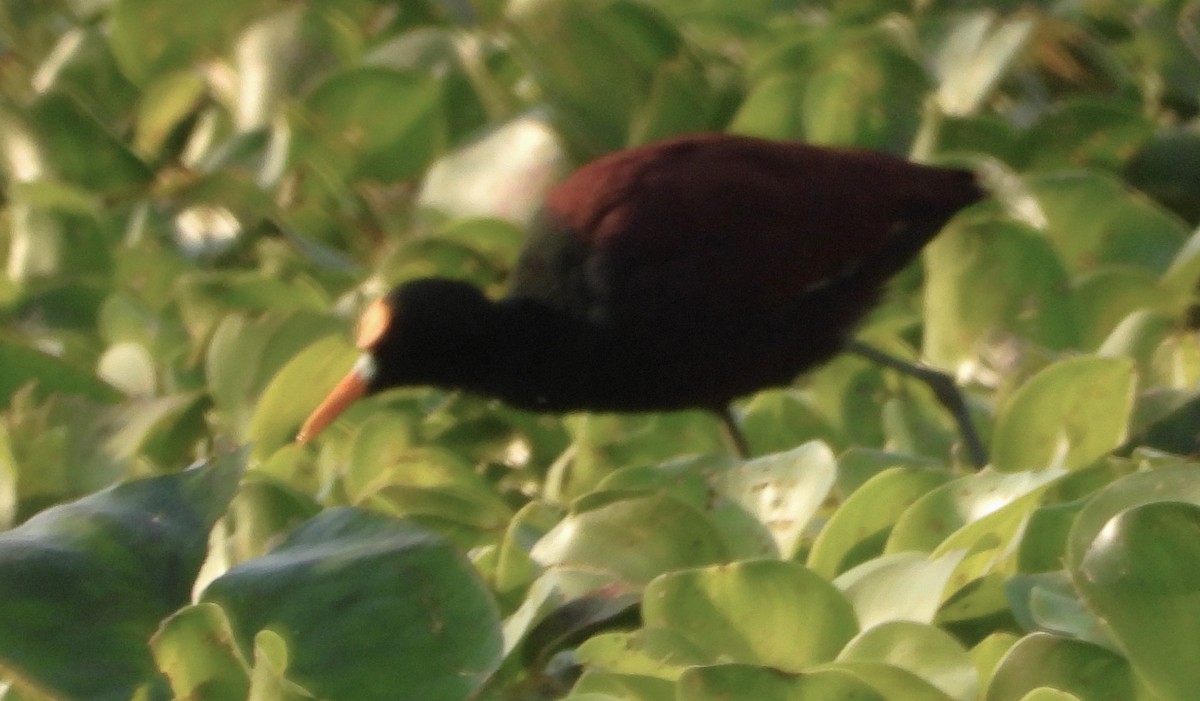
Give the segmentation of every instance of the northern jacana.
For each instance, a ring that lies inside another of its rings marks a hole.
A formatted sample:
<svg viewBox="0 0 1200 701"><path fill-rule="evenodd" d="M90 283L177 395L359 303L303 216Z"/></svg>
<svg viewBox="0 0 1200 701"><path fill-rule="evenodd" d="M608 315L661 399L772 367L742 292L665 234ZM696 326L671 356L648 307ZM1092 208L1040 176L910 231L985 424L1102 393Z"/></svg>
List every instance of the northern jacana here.
<svg viewBox="0 0 1200 701"><path fill-rule="evenodd" d="M493 396L519 408L548 412L587 411L643 412L703 408L721 416L743 455L747 448L728 410L730 401L764 388L786 386L800 374L847 348L894 365L897 361L852 341L853 329L879 299L886 282L912 260L955 213L985 196L971 172L913 164L898 157L870 151L826 148L731 135L709 134L683 137L611 153L580 168L549 193L514 270L508 295L493 302L470 284L438 277L402 284L365 310L356 341L365 354L305 423L297 439L310 440L359 396L398 386L431 385ZM959 421L974 462L987 460L950 378L927 368L910 370L930 383Z"/></svg>

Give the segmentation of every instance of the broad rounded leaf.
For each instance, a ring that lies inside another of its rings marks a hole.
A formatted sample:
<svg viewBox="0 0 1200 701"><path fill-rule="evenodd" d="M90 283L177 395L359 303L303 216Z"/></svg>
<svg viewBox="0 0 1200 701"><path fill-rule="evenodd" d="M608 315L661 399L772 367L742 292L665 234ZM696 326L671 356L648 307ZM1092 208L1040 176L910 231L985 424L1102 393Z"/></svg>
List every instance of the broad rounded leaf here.
<svg viewBox="0 0 1200 701"><path fill-rule="evenodd" d="M1067 572L1061 570L1030 575L1019 574L1008 579L1005 583L1005 591L1011 613L1023 630L1037 630L1065 635L1076 639L1095 643L1116 651L1121 651L1100 617L1087 609Z"/></svg>
<svg viewBox="0 0 1200 701"><path fill-rule="evenodd" d="M781 556L786 559L793 557L809 524L833 487L837 471L836 459L828 446L821 441L811 441L789 451L759 457L718 473L713 486L718 492L732 500L758 519L771 532Z"/></svg>
<svg viewBox="0 0 1200 701"><path fill-rule="evenodd" d="M183 608L164 621L150 642L158 668L166 675L177 698L231 699L245 698L249 690L249 666L237 645L228 619L221 608L212 603L202 603Z"/></svg>
<svg viewBox="0 0 1200 701"><path fill-rule="evenodd" d="M1200 668L1190 662L1200 656L1200 635L1196 632L1200 621L1200 505L1164 501L1137 506L1117 514L1103 527L1072 573L1089 606L1105 620L1141 677L1164 698L1189 698L1200 685Z"/></svg>
<svg viewBox="0 0 1200 701"><path fill-rule="evenodd" d="M999 411L992 445L992 464L999 470L1012 472L1057 467L1075 469L1088 465L1120 445L1125 439L1134 399L1135 379L1132 362L1128 359L1083 356L1060 361L1040 371L1020 388Z"/></svg>
<svg viewBox="0 0 1200 701"><path fill-rule="evenodd" d="M580 661L590 667L625 674L644 675L674 681L690 666L706 664L709 660L708 654L677 629L650 627L627 633L622 632L606 633L592 637L575 650Z"/></svg>
<svg viewBox="0 0 1200 701"><path fill-rule="evenodd" d="M650 88L656 69L671 59L688 61L679 28L667 21L654 6L623 0L599 3L523 0L506 4L516 42L524 54L542 93L558 115L562 130L583 147L583 152L595 154L611 150L627 144L628 122Z"/></svg>
<svg viewBox="0 0 1200 701"><path fill-rule="evenodd" d="M829 57L809 76L803 96L802 113L806 140L824 145L851 145L886 150L897 151L909 146L917 131L921 112L920 100L928 87L927 75L907 54L888 46L886 36L874 36L872 41L859 41Z"/></svg>
<svg viewBox="0 0 1200 701"><path fill-rule="evenodd" d="M496 607L471 565L445 539L410 523L347 507L326 510L299 528L272 553L240 564L210 584L202 596L227 610L241 644L248 649L259 630L270 629L282 636L290 652L288 676L317 695L335 701L366 701L395 698L397 688L428 701L459 700L468 697L499 664L501 650L500 627Z"/></svg>
<svg viewBox="0 0 1200 701"><path fill-rule="evenodd" d="M620 674L589 669L580 678L567 699L589 701L664 701L674 698L674 683L654 677L631 674Z"/></svg>
<svg viewBox="0 0 1200 701"><path fill-rule="evenodd" d="M309 96L306 104L311 114L316 134L326 143L328 159L344 159L348 172L358 176L388 181L412 177L418 174L431 162L441 149L445 136L440 82L430 76L379 67L358 67L336 73L325 81Z"/></svg>
<svg viewBox="0 0 1200 701"><path fill-rule="evenodd" d="M838 672L849 673L889 699L902 699L906 701L954 701L952 697L921 677L903 668L883 662L865 661L837 661L814 669L813 672Z"/></svg>
<svg viewBox="0 0 1200 701"><path fill-rule="evenodd" d="M1200 480L1194 464L1183 463L1176 465L1168 465L1152 470L1134 473L1112 483L1094 495L1083 507L1074 521L1067 544L1067 564L1073 570L1077 570L1097 539L1113 518L1125 511L1139 506L1160 502L1180 502L1200 506Z"/></svg>
<svg viewBox="0 0 1200 701"><path fill-rule="evenodd" d="M904 621L896 621L881 624L865 630L848 643L838 657L839 661L874 661L887 663L913 673L937 687L951 697L965 701L975 699L980 686L978 674L962 645L951 634L930 625Z"/></svg>
<svg viewBox="0 0 1200 701"><path fill-rule="evenodd" d="M1068 270L1078 274L1108 263L1142 268L1158 275L1166 270L1179 247L1187 240L1188 232L1181 221L1143 196L1133 194L1116 178L1093 171L1072 170L1068 172L1031 177L1028 182L1047 218L1046 235L1059 252Z"/></svg>
<svg viewBox="0 0 1200 701"><path fill-rule="evenodd" d="M730 661L767 666L795 672L813 664L831 660L859 628L848 600L829 583L798 563L772 560L757 560L709 568L674 572L659 577L647 586L643 604L643 618L647 626L675 629L710 656L711 662Z"/></svg>
<svg viewBox="0 0 1200 701"><path fill-rule="evenodd" d="M1126 316L1140 309L1157 309L1166 312L1173 312L1186 306L1186 295L1170 296L1158 283L1157 276L1143 269L1114 266L1097 270L1081 276L1076 287L1076 295L1081 344L1082 348L1096 348Z"/></svg>
<svg viewBox="0 0 1200 701"><path fill-rule="evenodd" d="M620 581L643 585L663 572L718 563L727 559L727 550L718 531L703 514L680 500L662 494L622 499L566 517L532 548L531 557L542 566L569 565L609 573Z"/></svg>
<svg viewBox="0 0 1200 701"><path fill-rule="evenodd" d="M841 670L819 671L804 674L788 675L766 667L738 664L721 664L723 665L690 667L680 679L676 698L691 701L724 701L732 699L753 699L757 701L826 701L830 699L849 701L883 701L890 698L888 694L879 692L852 674Z"/></svg>
<svg viewBox="0 0 1200 701"><path fill-rule="evenodd" d="M331 388L348 372L359 352L350 349L345 341L337 337L330 336L314 343L296 355L271 379L258 402L248 430L249 437L255 441L254 450L256 456L265 457L292 440L303 421L313 409L317 407Z"/></svg>
<svg viewBox="0 0 1200 701"><path fill-rule="evenodd" d="M926 275L924 302L925 329L923 355L932 365L955 369L965 362L973 362L982 349L1018 338L1058 350L1078 344L1077 321L1062 260L1038 231L1008 219L983 214L972 217L961 217L950 223L925 249Z"/></svg>
<svg viewBox="0 0 1200 701"><path fill-rule="evenodd" d="M1088 643L1054 636L1044 633L1034 633L1023 638L1007 652L997 667L984 697L985 701L1020 701L1030 692L1041 687L1052 687L1091 701L1127 701L1135 697L1133 673L1126 659L1102 647Z"/></svg>
<svg viewBox="0 0 1200 701"><path fill-rule="evenodd" d="M491 485L477 473L464 457L447 450L426 446L413 445L410 437L411 425L388 413L376 413L365 420L355 436L344 480L348 498L355 503L370 503L378 509L433 526L444 524L469 532L493 533L503 531L513 514L500 499Z"/></svg>
<svg viewBox="0 0 1200 701"><path fill-rule="evenodd" d="M947 539L1007 507L1012 507L1025 514L1034 510L1041 493L1067 473L1061 470L1047 470L1009 474L988 470L965 476L934 489L917 500L898 519L888 539L886 552L899 552L914 550L931 552L944 547ZM963 542L960 547L973 547L974 542Z"/></svg>
<svg viewBox="0 0 1200 701"><path fill-rule="evenodd" d="M833 514L820 532L813 544L807 562L808 566L823 576L832 577L882 552L888 533L902 513L920 497L949 481L950 475L943 470L899 468L888 469L874 476L852 493Z"/></svg>
<svg viewBox="0 0 1200 701"><path fill-rule="evenodd" d="M159 682L147 642L164 617L189 601L192 587L208 549L209 531L224 512L242 471L243 456L237 453L179 473L124 483L71 503L45 510L0 538L0 666L39 687L68 698L127 699L140 685Z"/></svg>
<svg viewBox="0 0 1200 701"><path fill-rule="evenodd" d="M853 568L839 576L834 582L852 604L861 626L864 630L881 623L900 620L931 623L947 595L947 587L951 576L965 555L963 550L932 559L921 553L896 553L875 558Z"/></svg>

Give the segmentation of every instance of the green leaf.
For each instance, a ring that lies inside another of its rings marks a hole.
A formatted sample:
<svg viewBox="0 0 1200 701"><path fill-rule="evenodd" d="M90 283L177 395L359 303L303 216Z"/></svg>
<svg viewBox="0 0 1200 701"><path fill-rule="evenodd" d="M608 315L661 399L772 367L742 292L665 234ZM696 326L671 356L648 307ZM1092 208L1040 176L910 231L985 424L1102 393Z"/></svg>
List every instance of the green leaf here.
<svg viewBox="0 0 1200 701"><path fill-rule="evenodd" d="M1200 636L1196 635L1200 616L1200 564L1200 505L1164 501L1136 506L1119 513L1106 523L1071 573L1091 609L1103 617L1141 678L1164 698L1188 698L1200 682L1200 671L1188 662L1200 653Z"/></svg>
<svg viewBox="0 0 1200 701"><path fill-rule="evenodd" d="M200 6L181 0L114 0L111 10L111 42L113 51L124 74L137 84L143 84L170 70L187 66L200 59L204 52L215 53L249 17L260 11L265 2L243 2L239 0L220 0Z"/></svg>
<svg viewBox="0 0 1200 701"><path fill-rule="evenodd" d="M1120 652L1101 619L1086 609L1067 572L1061 570L1030 575L1018 575L1010 579L1004 584L1012 615L1023 630L1050 632L1093 643Z"/></svg>
<svg viewBox="0 0 1200 701"><path fill-rule="evenodd" d="M739 505L763 524L774 538L779 556L790 560L798 550L804 533L834 485L837 463L830 448L821 441L809 441L790 451L763 456L718 473L713 485L716 490Z"/></svg>
<svg viewBox="0 0 1200 701"><path fill-rule="evenodd" d="M77 26L62 34L58 42L34 73L31 82L38 92L60 92L71 95L105 123L110 123L121 119L136 95L135 89L119 71L105 35L98 27L83 27Z"/></svg>
<svg viewBox="0 0 1200 701"><path fill-rule="evenodd" d="M831 444L836 439L833 430L807 399L797 391L790 389L773 390L769 389L757 393L738 408L739 428L751 447L752 454L764 454L787 451L804 442L819 439Z"/></svg>
<svg viewBox="0 0 1200 701"><path fill-rule="evenodd" d="M142 94L138 105L135 136L133 142L134 150L144 158L152 159L163 149L172 133L195 111L200 107L206 86L202 78L191 71L181 71L165 74L152 82Z"/></svg>
<svg viewBox="0 0 1200 701"><path fill-rule="evenodd" d="M831 516L815 540L807 560L808 566L823 576L833 577L862 562L881 553L892 527L908 507L924 495L949 481L951 475L941 470L895 467L877 474L852 493Z"/></svg>
<svg viewBox="0 0 1200 701"><path fill-rule="evenodd" d="M1177 218L1143 197L1129 193L1124 185L1113 177L1090 171L1073 171L1032 177L1027 180L1046 217L1045 234L1059 252L1067 269L1077 274L1107 264L1137 266L1156 274L1164 273L1179 248L1187 239L1189 233Z"/></svg>
<svg viewBox="0 0 1200 701"><path fill-rule="evenodd" d="M275 374L261 395L250 423L248 437L255 441L254 454L261 457L266 456L293 440L299 427L311 411L316 408L330 390L350 368L357 353L349 348L346 342L336 337L327 337L310 345L295 356Z"/></svg>
<svg viewBox="0 0 1200 701"><path fill-rule="evenodd" d="M906 621L893 621L875 626L861 633L848 643L838 656L838 661L874 661L887 663L913 673L937 687L953 698L965 701L976 698L979 688L978 674L962 645L948 633L929 625Z"/></svg>
<svg viewBox="0 0 1200 701"><path fill-rule="evenodd" d="M944 549L947 540L959 532L981 528L974 525L1007 507L1012 507L1019 512L1028 513L1032 511L1042 493L1066 473L1061 470L1044 470L1036 472L1006 473L985 470L978 473L961 477L935 489L919 499L901 515L888 539L887 552L900 552L911 550L931 552L937 549ZM960 547L973 547L975 542L963 542ZM986 535L975 532L976 536Z"/></svg>
<svg viewBox="0 0 1200 701"><path fill-rule="evenodd" d="M924 301L925 325L923 355L934 366L952 368L974 360L982 349L1017 341L1042 345L1052 349L1062 349L1078 345L1078 325L1072 296L1066 292L1069 283L1059 257L1042 235L1028 226L982 214L954 220L925 248L926 278Z"/></svg>
<svg viewBox="0 0 1200 701"><path fill-rule="evenodd" d="M99 194L113 194L147 184L151 175L149 170L127 145L110 132L110 126L101 122L75 99L62 92L50 92L42 95L19 115L5 106L0 106L0 118L6 138L20 135L33 140L36 149L32 155L39 156L46 175L79 185ZM20 180L33 180L37 177L21 177Z"/></svg>
<svg viewBox="0 0 1200 701"><path fill-rule="evenodd" d="M872 686L848 672L835 670L790 675L764 667L740 664L722 664L713 666L698 666L689 668L682 676L678 685L676 698L692 701L724 701L730 699L753 699L761 701L823 701L829 699L852 701L884 701L889 695L875 690Z"/></svg>
<svg viewBox="0 0 1200 701"><path fill-rule="evenodd" d="M1167 293L1159 284L1156 276L1143 269L1120 267L1098 269L1080 277L1076 289L1081 346L1090 349L1098 347L1128 314L1144 309L1172 312L1185 307L1187 298L1186 294L1176 297Z"/></svg>
<svg viewBox="0 0 1200 701"><path fill-rule="evenodd" d="M150 640L150 646L159 669L167 676L176 698L219 701L226 699L245 698L249 690L249 666L237 646L228 618L220 607L210 603L202 603L183 608L166 620Z"/></svg>
<svg viewBox="0 0 1200 701"><path fill-rule="evenodd" d="M852 145L898 152L904 151L912 141L919 125L921 110L921 97L929 87L925 72L906 54L887 45L887 36L875 36L873 41L860 41L826 58L808 79L803 96L802 113L806 140L821 145Z"/></svg>
<svg viewBox="0 0 1200 701"><path fill-rule="evenodd" d="M647 626L678 630L713 662L728 661L772 667L787 671L799 671L812 664L829 661L859 629L852 607L836 588L797 562L758 560L711 568L671 572L653 580L646 588L643 605L643 618Z"/></svg>
<svg viewBox="0 0 1200 701"><path fill-rule="evenodd" d="M414 177L430 164L442 149L445 136L440 83L429 76L379 67L359 67L336 72L315 89L305 102L317 136L325 148L323 156L348 168L347 175L390 181Z"/></svg>
<svg viewBox="0 0 1200 701"><path fill-rule="evenodd" d="M903 620L931 623L948 594L947 587L951 576L966 553L960 550L932 559L920 553L905 552L880 556L855 567L837 577L834 582L852 604L861 628L865 630L883 622Z"/></svg>
<svg viewBox="0 0 1200 701"><path fill-rule="evenodd" d="M307 691L285 677L289 662L287 644L281 636L269 630L259 631L254 640L254 667L251 673L250 687L248 701L302 701L317 698Z"/></svg>
<svg viewBox="0 0 1200 701"><path fill-rule="evenodd" d="M690 641L682 631L672 628L649 627L630 632L605 633L592 637L581 645L575 652L579 660L590 667L622 674L649 676L675 682L690 666L706 664L710 659L708 652Z"/></svg>
<svg viewBox="0 0 1200 701"><path fill-rule="evenodd" d="M642 585L664 572L718 563L727 559L726 548L719 533L703 514L680 500L663 495L653 495L622 499L567 516L535 545L531 552L533 559L543 566L567 565L587 568L607 573L621 581Z"/></svg>
<svg viewBox="0 0 1200 701"><path fill-rule="evenodd" d="M120 395L116 388L102 380L92 373L77 367L65 361L21 344L0 340L0 365L5 371L0 374L0 403L6 404L11 401L15 392L28 383L34 383L36 396L43 397L58 393L80 395L98 402L114 402Z"/></svg>
<svg viewBox="0 0 1200 701"><path fill-rule="evenodd" d="M1095 541L1111 520L1124 511L1144 505L1161 502L1173 502L1188 503L1200 506L1200 482L1197 478L1194 463L1183 462L1129 475L1112 483L1094 495L1087 503L1076 518L1067 545L1067 563L1073 571L1078 569Z"/></svg>
<svg viewBox="0 0 1200 701"><path fill-rule="evenodd" d="M568 137L580 145L585 153L596 154L622 147L628 143L628 123L635 109L646 99L658 68L667 60L688 60L678 28L666 20L654 6L623 0L608 0L604 2L525 0L508 4L508 15L513 25L515 39L538 84L555 111L561 114L560 122Z"/></svg>
<svg viewBox="0 0 1200 701"><path fill-rule="evenodd" d="M1117 170L1134 151L1153 134L1154 126L1147 118L1139 103L1133 100L1121 101L1112 97L1102 98L1084 96L1069 100L1057 110L1045 116L1024 134L1025 142L1022 152L1027 154L1034 168L1075 168L1092 166Z"/></svg>
<svg viewBox="0 0 1200 701"><path fill-rule="evenodd" d="M984 688L988 686L995 669L1008 650L1019 641L1019 637L1011 632L1000 631L991 633L970 650L969 654L979 673L979 678L984 681Z"/></svg>
<svg viewBox="0 0 1200 701"><path fill-rule="evenodd" d="M1018 15L1002 20L991 10L980 10L956 19L934 52L934 69L941 82L936 93L940 107L946 114L962 116L977 112L999 83L1013 67L1033 33L1036 23L1033 17Z"/></svg>
<svg viewBox="0 0 1200 701"><path fill-rule="evenodd" d="M842 672L851 674L890 699L904 699L908 701L953 701L952 698L932 684L913 673L899 667L887 663L867 661L839 661L816 668L813 672Z"/></svg>
<svg viewBox="0 0 1200 701"><path fill-rule="evenodd" d="M0 536L0 665L38 687L69 698L126 699L142 684L158 684L147 642L164 617L189 601L194 580L207 553L209 530L223 513L238 483L244 457L239 453L178 473L121 484L71 503L48 509Z"/></svg>
<svg viewBox="0 0 1200 701"><path fill-rule="evenodd" d="M206 437L203 413L209 406L207 399L201 392L189 392L128 403L112 412L114 422L121 426L106 441L105 448L117 458L128 459L138 456L164 467L185 462L195 449L196 444Z"/></svg>
<svg viewBox="0 0 1200 701"><path fill-rule="evenodd" d="M307 347L341 330L342 325L327 317L303 311L291 312L281 310L251 317L247 314L233 313L226 316L216 325L205 358L205 371L208 389L225 425L238 436L246 436L265 387L281 369Z"/></svg>
<svg viewBox="0 0 1200 701"><path fill-rule="evenodd" d="M1127 359L1081 356L1057 362L1039 372L1014 393L998 412L992 445L992 463L998 470L1012 472L1052 467L1073 470L1090 464L1118 446L1125 440L1134 399L1135 379L1132 362Z"/></svg>
<svg viewBox="0 0 1200 701"><path fill-rule="evenodd" d="M999 663L984 698L988 701L1019 701L1032 691L1041 687L1051 687L1074 695L1082 699L1098 701L1124 701L1135 698L1133 677L1128 660L1097 645L1036 632L1023 638L1012 647Z"/></svg>
<svg viewBox="0 0 1200 701"><path fill-rule="evenodd" d="M1024 533L1018 546L1018 567L1021 572L1033 573L1053 571L1062 568L1070 532L1077 517L1084 504L1081 500L1074 502L1047 504L1039 507L1032 512L1025 526Z"/></svg>
<svg viewBox="0 0 1200 701"><path fill-rule="evenodd" d="M776 139L801 140L804 136L804 126L803 115L796 97L802 95L807 82L806 77L786 74L772 76L754 85L741 104L728 129L732 133Z"/></svg>
<svg viewBox="0 0 1200 701"><path fill-rule="evenodd" d="M351 448L350 463L344 475L346 494L353 503L368 503L377 509L410 519L441 531L460 532L466 543L477 544L481 537L490 539L492 534L501 532L512 517L512 512L495 493L493 486L476 473L473 465L462 456L447 450L412 445L405 424L386 413L372 415L361 425Z"/></svg>
<svg viewBox="0 0 1200 701"><path fill-rule="evenodd" d="M228 613L241 644L248 649L257 632L267 628L281 635L289 647L288 676L323 699L395 699L396 688L429 701L461 699L474 692L499 664L501 648L499 622L495 605L469 563L442 538L410 523L347 507L326 510L296 530L272 553L238 565L209 585L201 598L221 605Z"/></svg>
<svg viewBox="0 0 1200 701"><path fill-rule="evenodd" d="M633 145L653 142L682 133L709 131L717 126L714 114L716 110L716 98L709 88L703 68L689 57L685 56L659 64L653 74L645 101L635 110L630 119L628 143Z"/></svg>
<svg viewBox="0 0 1200 701"><path fill-rule="evenodd" d="M1041 687L1032 690L1021 699L1021 701L1080 701L1080 699L1074 695L1060 690L1048 687Z"/></svg>
<svg viewBox="0 0 1200 701"><path fill-rule="evenodd" d="M1185 296L1200 282L1200 229L1197 229L1186 242L1179 249L1166 272L1162 275L1162 284L1165 289L1174 294Z"/></svg>
<svg viewBox="0 0 1200 701"><path fill-rule="evenodd" d="M567 698L576 700L580 699L596 701L669 701L674 699L674 683L665 680L646 676L595 671L589 669L580 678Z"/></svg>

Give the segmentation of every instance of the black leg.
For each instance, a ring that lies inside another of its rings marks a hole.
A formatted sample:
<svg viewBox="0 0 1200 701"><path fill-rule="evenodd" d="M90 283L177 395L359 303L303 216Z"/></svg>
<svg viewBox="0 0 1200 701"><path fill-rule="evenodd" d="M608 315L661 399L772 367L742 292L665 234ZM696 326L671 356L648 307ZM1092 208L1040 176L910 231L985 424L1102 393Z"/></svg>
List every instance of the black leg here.
<svg viewBox="0 0 1200 701"><path fill-rule="evenodd" d="M746 459L750 458L750 453L747 441L737 425L730 408L727 406L716 412L724 427L726 435L739 457Z"/></svg>
<svg viewBox="0 0 1200 701"><path fill-rule="evenodd" d="M987 465L989 460L986 449L972 422L967 406L953 379L947 374L926 366L909 362L895 357L857 340L851 340L847 346L847 350L879 364L924 382L934 393L939 402L951 413L958 425L960 433L970 460L978 469Z"/></svg>

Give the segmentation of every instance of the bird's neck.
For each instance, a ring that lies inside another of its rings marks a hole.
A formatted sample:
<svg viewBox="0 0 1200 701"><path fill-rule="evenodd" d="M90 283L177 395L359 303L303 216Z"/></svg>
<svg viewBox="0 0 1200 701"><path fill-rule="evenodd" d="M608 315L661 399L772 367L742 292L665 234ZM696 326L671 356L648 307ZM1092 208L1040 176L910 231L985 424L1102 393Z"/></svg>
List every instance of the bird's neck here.
<svg viewBox="0 0 1200 701"><path fill-rule="evenodd" d="M574 385L594 367L597 354L607 352L606 330L563 310L552 308L538 301L521 298L506 298L494 303L493 319L481 332L478 339L478 361L473 371L460 377L456 385L461 389L498 398L518 407L537 410L569 410L563 397L578 394Z"/></svg>

